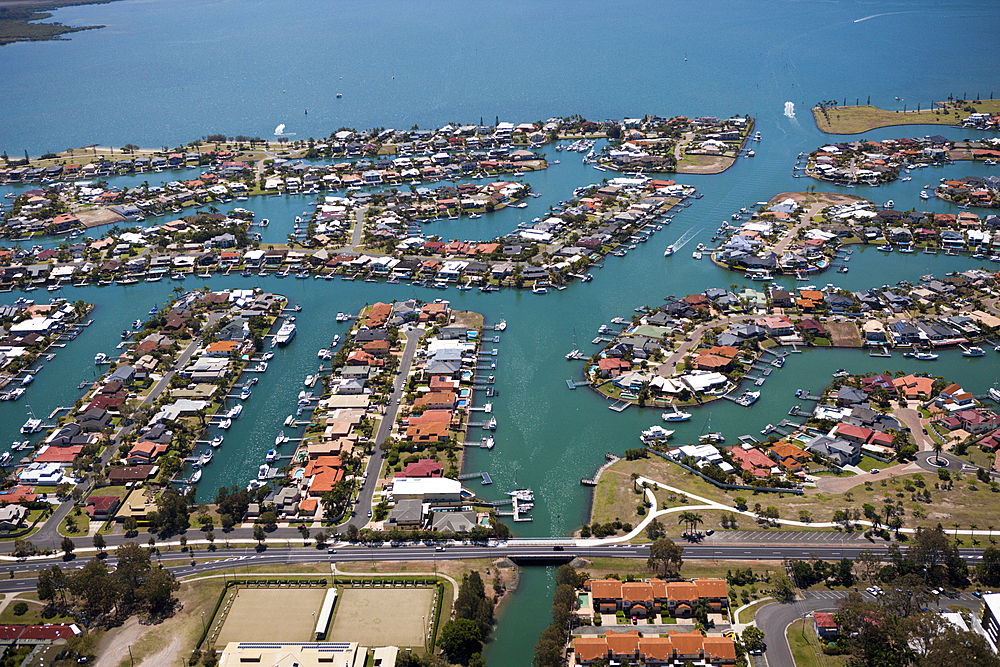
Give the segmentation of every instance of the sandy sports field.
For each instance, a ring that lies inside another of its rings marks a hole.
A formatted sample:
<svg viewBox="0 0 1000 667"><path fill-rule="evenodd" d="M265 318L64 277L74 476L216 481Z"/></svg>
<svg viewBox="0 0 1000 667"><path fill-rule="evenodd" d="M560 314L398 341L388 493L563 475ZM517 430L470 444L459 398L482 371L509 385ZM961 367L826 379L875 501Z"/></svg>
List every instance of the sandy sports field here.
<svg viewBox="0 0 1000 667"><path fill-rule="evenodd" d="M316 618L313 614L320 611L327 589L323 588L249 588L240 588L226 617L215 645L224 646L230 642L267 640L277 642L314 642Z"/></svg>
<svg viewBox="0 0 1000 667"><path fill-rule="evenodd" d="M336 604L333 623L327 634L328 641L356 641L363 646L375 646L386 645L423 647L423 622L420 616L425 616L427 625L431 624L430 613L435 588L347 588L342 590Z"/></svg>

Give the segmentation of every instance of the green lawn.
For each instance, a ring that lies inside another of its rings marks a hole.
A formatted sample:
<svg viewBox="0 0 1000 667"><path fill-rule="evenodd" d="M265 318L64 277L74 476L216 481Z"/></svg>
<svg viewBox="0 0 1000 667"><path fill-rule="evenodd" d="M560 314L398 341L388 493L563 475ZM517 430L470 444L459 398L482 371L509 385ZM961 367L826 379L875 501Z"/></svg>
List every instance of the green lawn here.
<svg viewBox="0 0 1000 667"><path fill-rule="evenodd" d="M891 464L880 461L870 456L864 455L859 463L857 467L869 473L874 468L883 468L889 466Z"/></svg>
<svg viewBox="0 0 1000 667"><path fill-rule="evenodd" d="M71 623L75 622L73 618L69 616L56 615L50 618L43 618L42 613L45 607L37 601L37 596L33 592L28 594L21 594L12 602L6 608L0 615L0 624L12 624L25 625L51 623ZM14 607L17 602L22 600L27 601L28 611L20 617L14 613Z"/></svg>
<svg viewBox="0 0 1000 667"><path fill-rule="evenodd" d="M823 654L811 619L793 621L786 631L786 635L796 667L844 667L848 664L847 655L833 656ZM772 637L767 641L776 641Z"/></svg>

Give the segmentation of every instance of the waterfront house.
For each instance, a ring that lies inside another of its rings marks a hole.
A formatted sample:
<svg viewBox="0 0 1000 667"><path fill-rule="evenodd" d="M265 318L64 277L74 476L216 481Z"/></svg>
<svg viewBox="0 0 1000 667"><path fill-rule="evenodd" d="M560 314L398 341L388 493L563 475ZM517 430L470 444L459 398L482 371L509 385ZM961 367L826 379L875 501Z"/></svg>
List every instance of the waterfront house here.
<svg viewBox="0 0 1000 667"><path fill-rule="evenodd" d="M831 460L839 466L856 465L861 461L861 443L848 441L838 437L832 437L825 435L816 437L806 444L805 449L810 452Z"/></svg>
<svg viewBox="0 0 1000 667"><path fill-rule="evenodd" d="M786 442L778 442L770 448L767 453L783 467L790 472L797 472L807 465L811 459L810 454L796 445Z"/></svg>

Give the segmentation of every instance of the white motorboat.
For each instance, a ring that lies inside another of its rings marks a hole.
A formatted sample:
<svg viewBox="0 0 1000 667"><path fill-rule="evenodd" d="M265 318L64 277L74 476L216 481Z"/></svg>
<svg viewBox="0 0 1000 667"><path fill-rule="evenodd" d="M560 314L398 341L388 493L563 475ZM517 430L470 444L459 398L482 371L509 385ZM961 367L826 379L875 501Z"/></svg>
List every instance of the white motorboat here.
<svg viewBox="0 0 1000 667"><path fill-rule="evenodd" d="M96 365L103 365L111 362L107 354L100 352L95 355L94 361Z"/></svg>
<svg viewBox="0 0 1000 667"><path fill-rule="evenodd" d="M745 391L740 397L736 399L736 403L741 406L748 407L756 402L760 398L761 392L759 391Z"/></svg>
<svg viewBox="0 0 1000 667"><path fill-rule="evenodd" d="M985 351L980 347L976 346L972 346L962 351L962 356L969 357L981 357L985 355Z"/></svg>
<svg viewBox="0 0 1000 667"><path fill-rule="evenodd" d="M665 429L659 425L655 425L642 431L639 439L646 445L653 445L663 443L673 436L676 431Z"/></svg>
<svg viewBox="0 0 1000 667"><path fill-rule="evenodd" d="M269 464L278 460L280 456L276 449L271 448L267 453L265 459Z"/></svg>
<svg viewBox="0 0 1000 667"><path fill-rule="evenodd" d="M236 404L224 415L228 419L234 420L238 418L242 412L243 406L240 404Z"/></svg>
<svg viewBox="0 0 1000 667"><path fill-rule="evenodd" d="M215 448L219 447L223 443L224 437L222 434L218 434L212 439L210 443L211 447Z"/></svg>
<svg viewBox="0 0 1000 667"><path fill-rule="evenodd" d="M228 418L224 418L218 425L220 429L225 430L229 429L232 424L232 420Z"/></svg>
<svg viewBox="0 0 1000 667"><path fill-rule="evenodd" d="M287 344L295 335L296 331L296 327L293 321L289 320L286 320L275 335L275 339L276 344L281 345Z"/></svg>
<svg viewBox="0 0 1000 667"><path fill-rule="evenodd" d="M270 466L266 464L262 464L258 470L258 480L262 481L267 480L270 474Z"/></svg>
<svg viewBox="0 0 1000 667"><path fill-rule="evenodd" d="M667 422L678 422L690 420L692 417L691 413L680 411L674 406L673 411L664 411L662 414L662 419Z"/></svg>

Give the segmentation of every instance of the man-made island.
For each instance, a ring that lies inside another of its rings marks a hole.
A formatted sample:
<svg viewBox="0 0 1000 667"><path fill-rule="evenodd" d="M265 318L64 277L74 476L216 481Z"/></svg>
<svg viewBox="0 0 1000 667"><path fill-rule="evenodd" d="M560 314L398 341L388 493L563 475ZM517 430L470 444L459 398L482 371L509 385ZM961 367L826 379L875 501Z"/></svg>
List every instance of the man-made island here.
<svg viewBox="0 0 1000 667"><path fill-rule="evenodd" d="M933 108L921 108L918 103L915 109L898 99L904 110L886 110L868 104L851 106L841 105L835 100L819 103L812 110L818 129L829 134L858 134L877 128L901 125L945 125L969 127L980 129L997 129L997 116L1000 111L1000 100L952 100L934 103Z"/></svg>

